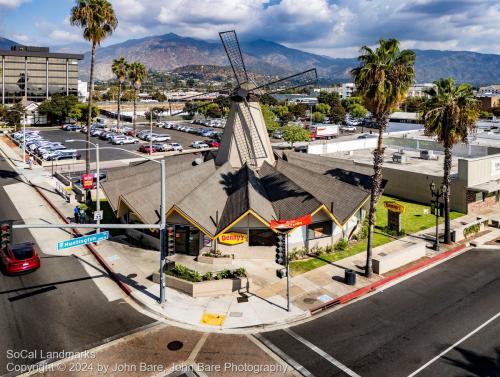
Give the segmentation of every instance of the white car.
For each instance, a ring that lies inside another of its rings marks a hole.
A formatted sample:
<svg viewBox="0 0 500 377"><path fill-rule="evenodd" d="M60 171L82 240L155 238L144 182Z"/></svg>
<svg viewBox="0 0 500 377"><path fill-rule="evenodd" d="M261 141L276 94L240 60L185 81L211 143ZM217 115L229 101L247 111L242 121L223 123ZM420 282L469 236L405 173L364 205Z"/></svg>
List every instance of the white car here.
<svg viewBox="0 0 500 377"><path fill-rule="evenodd" d="M154 142L160 142L167 141L171 140L171 137L167 134L152 134L150 138L149 139Z"/></svg>
<svg viewBox="0 0 500 377"><path fill-rule="evenodd" d="M170 143L171 150L176 151L182 152L183 150L183 148L181 144L177 143Z"/></svg>
<svg viewBox="0 0 500 377"><path fill-rule="evenodd" d="M209 148L209 145L202 141L195 141L190 145L194 148L199 149L205 148Z"/></svg>
<svg viewBox="0 0 500 377"><path fill-rule="evenodd" d="M112 144L118 145L131 144L135 144L139 142L139 140L135 138L128 136L116 136L111 139Z"/></svg>
<svg viewBox="0 0 500 377"><path fill-rule="evenodd" d="M341 127L340 130L346 132L354 132L356 131L356 127L352 125L348 125Z"/></svg>

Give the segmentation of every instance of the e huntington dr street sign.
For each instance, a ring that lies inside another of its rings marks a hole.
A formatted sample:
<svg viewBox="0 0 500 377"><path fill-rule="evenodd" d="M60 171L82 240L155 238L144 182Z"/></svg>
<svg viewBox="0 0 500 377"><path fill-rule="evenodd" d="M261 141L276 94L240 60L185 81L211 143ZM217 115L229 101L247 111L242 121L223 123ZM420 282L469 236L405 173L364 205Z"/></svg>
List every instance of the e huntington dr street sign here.
<svg viewBox="0 0 500 377"><path fill-rule="evenodd" d="M76 238L68 240L62 241L57 242L57 250L61 250L70 248L80 246L105 240L109 238L109 232L105 231L106 232L102 232L94 234Z"/></svg>

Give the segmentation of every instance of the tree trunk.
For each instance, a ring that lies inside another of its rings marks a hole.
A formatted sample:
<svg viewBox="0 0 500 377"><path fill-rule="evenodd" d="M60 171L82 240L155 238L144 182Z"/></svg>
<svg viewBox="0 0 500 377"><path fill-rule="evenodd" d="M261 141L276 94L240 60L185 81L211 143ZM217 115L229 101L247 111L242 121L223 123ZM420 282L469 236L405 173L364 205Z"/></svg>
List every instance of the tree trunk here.
<svg viewBox="0 0 500 377"><path fill-rule="evenodd" d="M86 174L90 174L90 130L92 114L93 90L94 68L95 58L96 44L92 42L91 63L89 90L88 111L87 128L86 139L87 143L86 156Z"/></svg>
<svg viewBox="0 0 500 377"><path fill-rule="evenodd" d="M118 131L120 127L120 123L121 105L121 101L122 87L122 83L120 79L119 83L118 100L117 118L117 131Z"/></svg>
<svg viewBox="0 0 500 377"><path fill-rule="evenodd" d="M138 90L134 89L134 93L133 108L133 131L134 137L136 134L136 105L137 91Z"/></svg>
<svg viewBox="0 0 500 377"><path fill-rule="evenodd" d="M383 133L386 127L388 119L388 114L382 114L377 117L377 125L379 129L377 148L373 151L374 159L374 173L372 177L372 185L370 199L370 205L368 217L368 227L367 250L365 270L365 276L369 277L373 274L372 262L373 234L376 218L376 207L380 194L382 178L382 169L384 152L383 139Z"/></svg>
<svg viewBox="0 0 500 377"><path fill-rule="evenodd" d="M444 243L449 244L451 243L450 214L449 201L451 188L451 184L450 173L452 165L452 146L448 144L445 144L445 150L444 167L443 184L444 214L445 222Z"/></svg>

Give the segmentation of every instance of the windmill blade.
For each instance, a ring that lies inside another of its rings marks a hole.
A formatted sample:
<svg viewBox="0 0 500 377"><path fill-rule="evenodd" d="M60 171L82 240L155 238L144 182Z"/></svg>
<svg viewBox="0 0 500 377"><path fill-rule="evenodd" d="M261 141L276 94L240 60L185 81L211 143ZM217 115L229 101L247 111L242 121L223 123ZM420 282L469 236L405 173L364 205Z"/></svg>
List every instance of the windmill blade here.
<svg viewBox="0 0 500 377"><path fill-rule="evenodd" d="M226 53L228 57L235 76L237 81L238 85L248 82L248 77L245 65L243 59L242 54L236 33L233 29L232 31L219 32L220 37Z"/></svg>
<svg viewBox="0 0 500 377"><path fill-rule="evenodd" d="M195 98L206 96L212 94L220 93L220 90L216 91L206 93L202 93L185 97L181 98L180 101L184 101L188 100L197 99Z"/></svg>
<svg viewBox="0 0 500 377"><path fill-rule="evenodd" d="M316 85L318 80L317 76L317 72L315 68L299 73L262 85L250 90L252 92L262 91L268 93L274 93L278 92L297 88L310 85Z"/></svg>
<svg viewBox="0 0 500 377"><path fill-rule="evenodd" d="M220 96L211 101L207 101L206 103L202 104L191 109L190 108L190 112L197 112L197 110L198 110L209 105L213 103L217 103L221 102L227 98L231 97L228 95L222 95L224 96ZM183 110L175 112L170 114L170 116L173 116L181 114L186 112L186 110L184 108Z"/></svg>

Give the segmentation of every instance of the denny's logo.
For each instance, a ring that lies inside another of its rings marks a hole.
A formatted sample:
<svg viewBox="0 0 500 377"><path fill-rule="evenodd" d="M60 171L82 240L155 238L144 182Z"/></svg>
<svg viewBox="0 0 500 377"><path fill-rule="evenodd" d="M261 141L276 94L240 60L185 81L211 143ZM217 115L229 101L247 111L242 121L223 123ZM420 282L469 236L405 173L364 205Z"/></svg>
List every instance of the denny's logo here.
<svg viewBox="0 0 500 377"><path fill-rule="evenodd" d="M405 207L402 205L396 202L392 201L385 201L384 203L384 207L390 211L398 213L400 213L400 214L405 212Z"/></svg>
<svg viewBox="0 0 500 377"><path fill-rule="evenodd" d="M243 243L247 241L247 234L242 233L230 232L232 233L227 233L219 235L219 241L222 243L230 245L234 245Z"/></svg>

